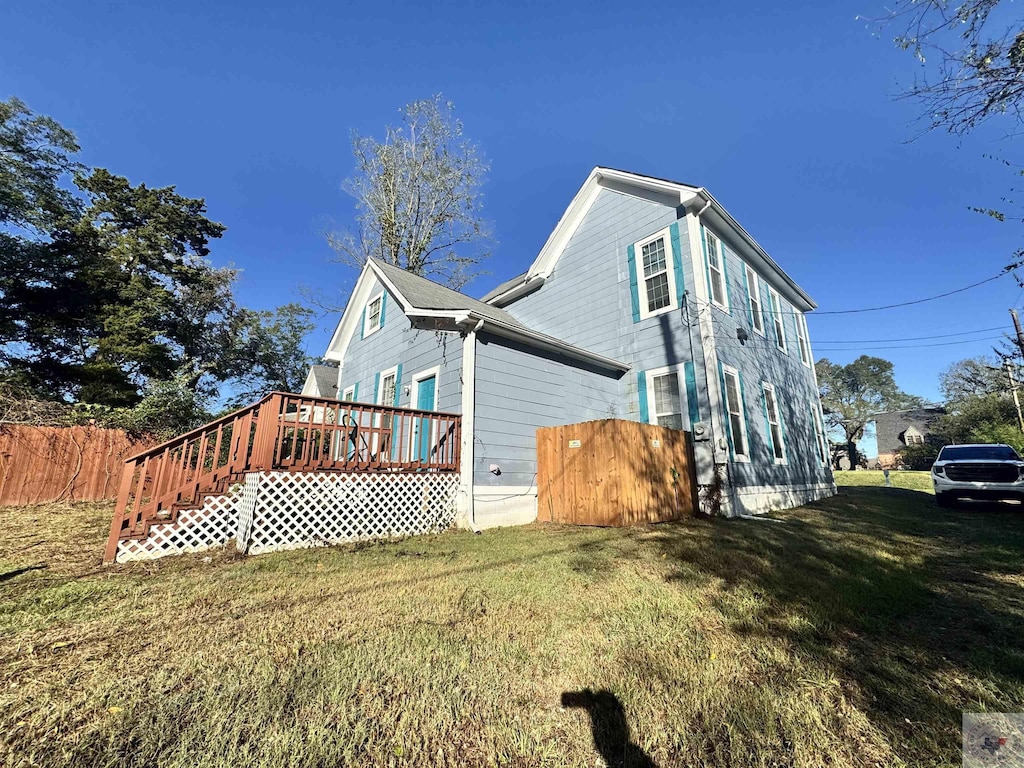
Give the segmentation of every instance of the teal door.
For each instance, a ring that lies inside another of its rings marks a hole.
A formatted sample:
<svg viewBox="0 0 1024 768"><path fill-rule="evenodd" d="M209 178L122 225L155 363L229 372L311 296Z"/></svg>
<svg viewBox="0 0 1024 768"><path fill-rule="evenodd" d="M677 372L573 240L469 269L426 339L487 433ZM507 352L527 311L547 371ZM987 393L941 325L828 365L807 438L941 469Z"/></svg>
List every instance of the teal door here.
<svg viewBox="0 0 1024 768"><path fill-rule="evenodd" d="M416 448L415 452L417 461L428 461L430 457L432 441L432 422L429 418L417 419L415 441ZM416 402L418 410L434 410L436 397L436 376L431 376L417 382Z"/></svg>

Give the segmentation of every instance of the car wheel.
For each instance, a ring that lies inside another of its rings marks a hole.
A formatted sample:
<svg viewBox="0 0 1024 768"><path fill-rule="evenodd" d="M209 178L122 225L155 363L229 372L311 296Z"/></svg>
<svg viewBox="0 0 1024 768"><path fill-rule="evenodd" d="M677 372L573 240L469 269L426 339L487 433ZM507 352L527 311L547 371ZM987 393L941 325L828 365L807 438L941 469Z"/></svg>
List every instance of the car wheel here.
<svg viewBox="0 0 1024 768"><path fill-rule="evenodd" d="M938 493L935 495L937 506L944 508L953 508L956 506L957 500L953 494L949 493Z"/></svg>

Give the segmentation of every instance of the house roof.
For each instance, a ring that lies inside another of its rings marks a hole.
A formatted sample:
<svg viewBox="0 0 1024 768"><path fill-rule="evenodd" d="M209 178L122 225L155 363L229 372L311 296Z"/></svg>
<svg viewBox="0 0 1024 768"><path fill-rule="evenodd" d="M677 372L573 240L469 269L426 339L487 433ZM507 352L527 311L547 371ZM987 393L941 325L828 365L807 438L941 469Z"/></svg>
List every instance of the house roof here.
<svg viewBox="0 0 1024 768"><path fill-rule="evenodd" d="M493 298L500 295L525 282L529 272L524 272L498 285L482 297L480 301L487 302Z"/></svg>
<svg viewBox="0 0 1024 768"><path fill-rule="evenodd" d="M631 369L629 364L603 356L527 327L505 310L472 298L430 280L374 258L370 258L359 278L325 355L327 359L341 361L361 318L362 308L368 299L372 282L371 277L375 275L399 303L409 319L444 320L450 327L446 330L474 330L485 329L496 335L516 340L535 348L552 351L608 369L623 372Z"/></svg>
<svg viewBox="0 0 1024 768"><path fill-rule="evenodd" d="M813 310L817 305L811 298L766 252L705 188L651 176L600 166L594 168L572 200L524 277L511 280L487 294L484 300L497 306L504 306L523 295L535 285L539 286L551 275L560 256L602 190L607 189L637 196L700 213L703 218L734 234L743 247L742 257L762 266L761 272L778 290L803 311Z"/></svg>
<svg viewBox="0 0 1024 768"><path fill-rule="evenodd" d="M337 384L338 370L336 366L328 365L316 364L311 366L307 376L305 384L303 388L304 391L314 386L318 396L332 398L336 396L338 388Z"/></svg>

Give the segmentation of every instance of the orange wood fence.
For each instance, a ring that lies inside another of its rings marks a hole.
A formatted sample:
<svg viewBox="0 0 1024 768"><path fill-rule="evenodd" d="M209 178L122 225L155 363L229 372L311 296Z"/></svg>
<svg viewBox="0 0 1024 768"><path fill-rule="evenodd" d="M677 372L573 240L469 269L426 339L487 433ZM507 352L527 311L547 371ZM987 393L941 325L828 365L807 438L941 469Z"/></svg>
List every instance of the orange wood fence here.
<svg viewBox="0 0 1024 768"><path fill-rule="evenodd" d="M621 526L666 521L694 515L697 505L695 470L690 433L630 421L609 419L537 430L538 486L538 520L582 525Z"/></svg>
<svg viewBox="0 0 1024 768"><path fill-rule="evenodd" d="M133 440L124 431L86 426L64 427L5 425L0 427L0 505L16 505L59 501L77 501L111 499L116 497L126 458L147 447L152 443Z"/></svg>

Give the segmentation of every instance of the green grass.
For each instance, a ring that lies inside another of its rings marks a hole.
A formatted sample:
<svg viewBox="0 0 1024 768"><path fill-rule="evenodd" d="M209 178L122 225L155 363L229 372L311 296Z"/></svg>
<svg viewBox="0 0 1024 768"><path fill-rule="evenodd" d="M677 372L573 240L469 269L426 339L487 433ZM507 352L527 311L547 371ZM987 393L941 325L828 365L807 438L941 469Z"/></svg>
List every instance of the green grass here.
<svg viewBox="0 0 1024 768"><path fill-rule="evenodd" d="M625 530L541 526L424 537L399 542L238 558L226 552L108 568L99 565L109 509L97 505L0 509L0 765L13 766L596 766L599 746L614 764L638 765L642 751L658 766L958 766L961 710L1024 711L1023 515L1014 509L939 510L926 494L897 489L843 487L838 497L764 521L696 521ZM579 692L589 710L561 706L563 693Z"/></svg>
<svg viewBox="0 0 1024 768"><path fill-rule="evenodd" d="M890 471L890 484L893 488L934 493L930 472L926 471ZM883 472L879 470L858 470L856 471L838 471L834 472L837 485L850 487L857 486L868 486L885 487L885 480Z"/></svg>

